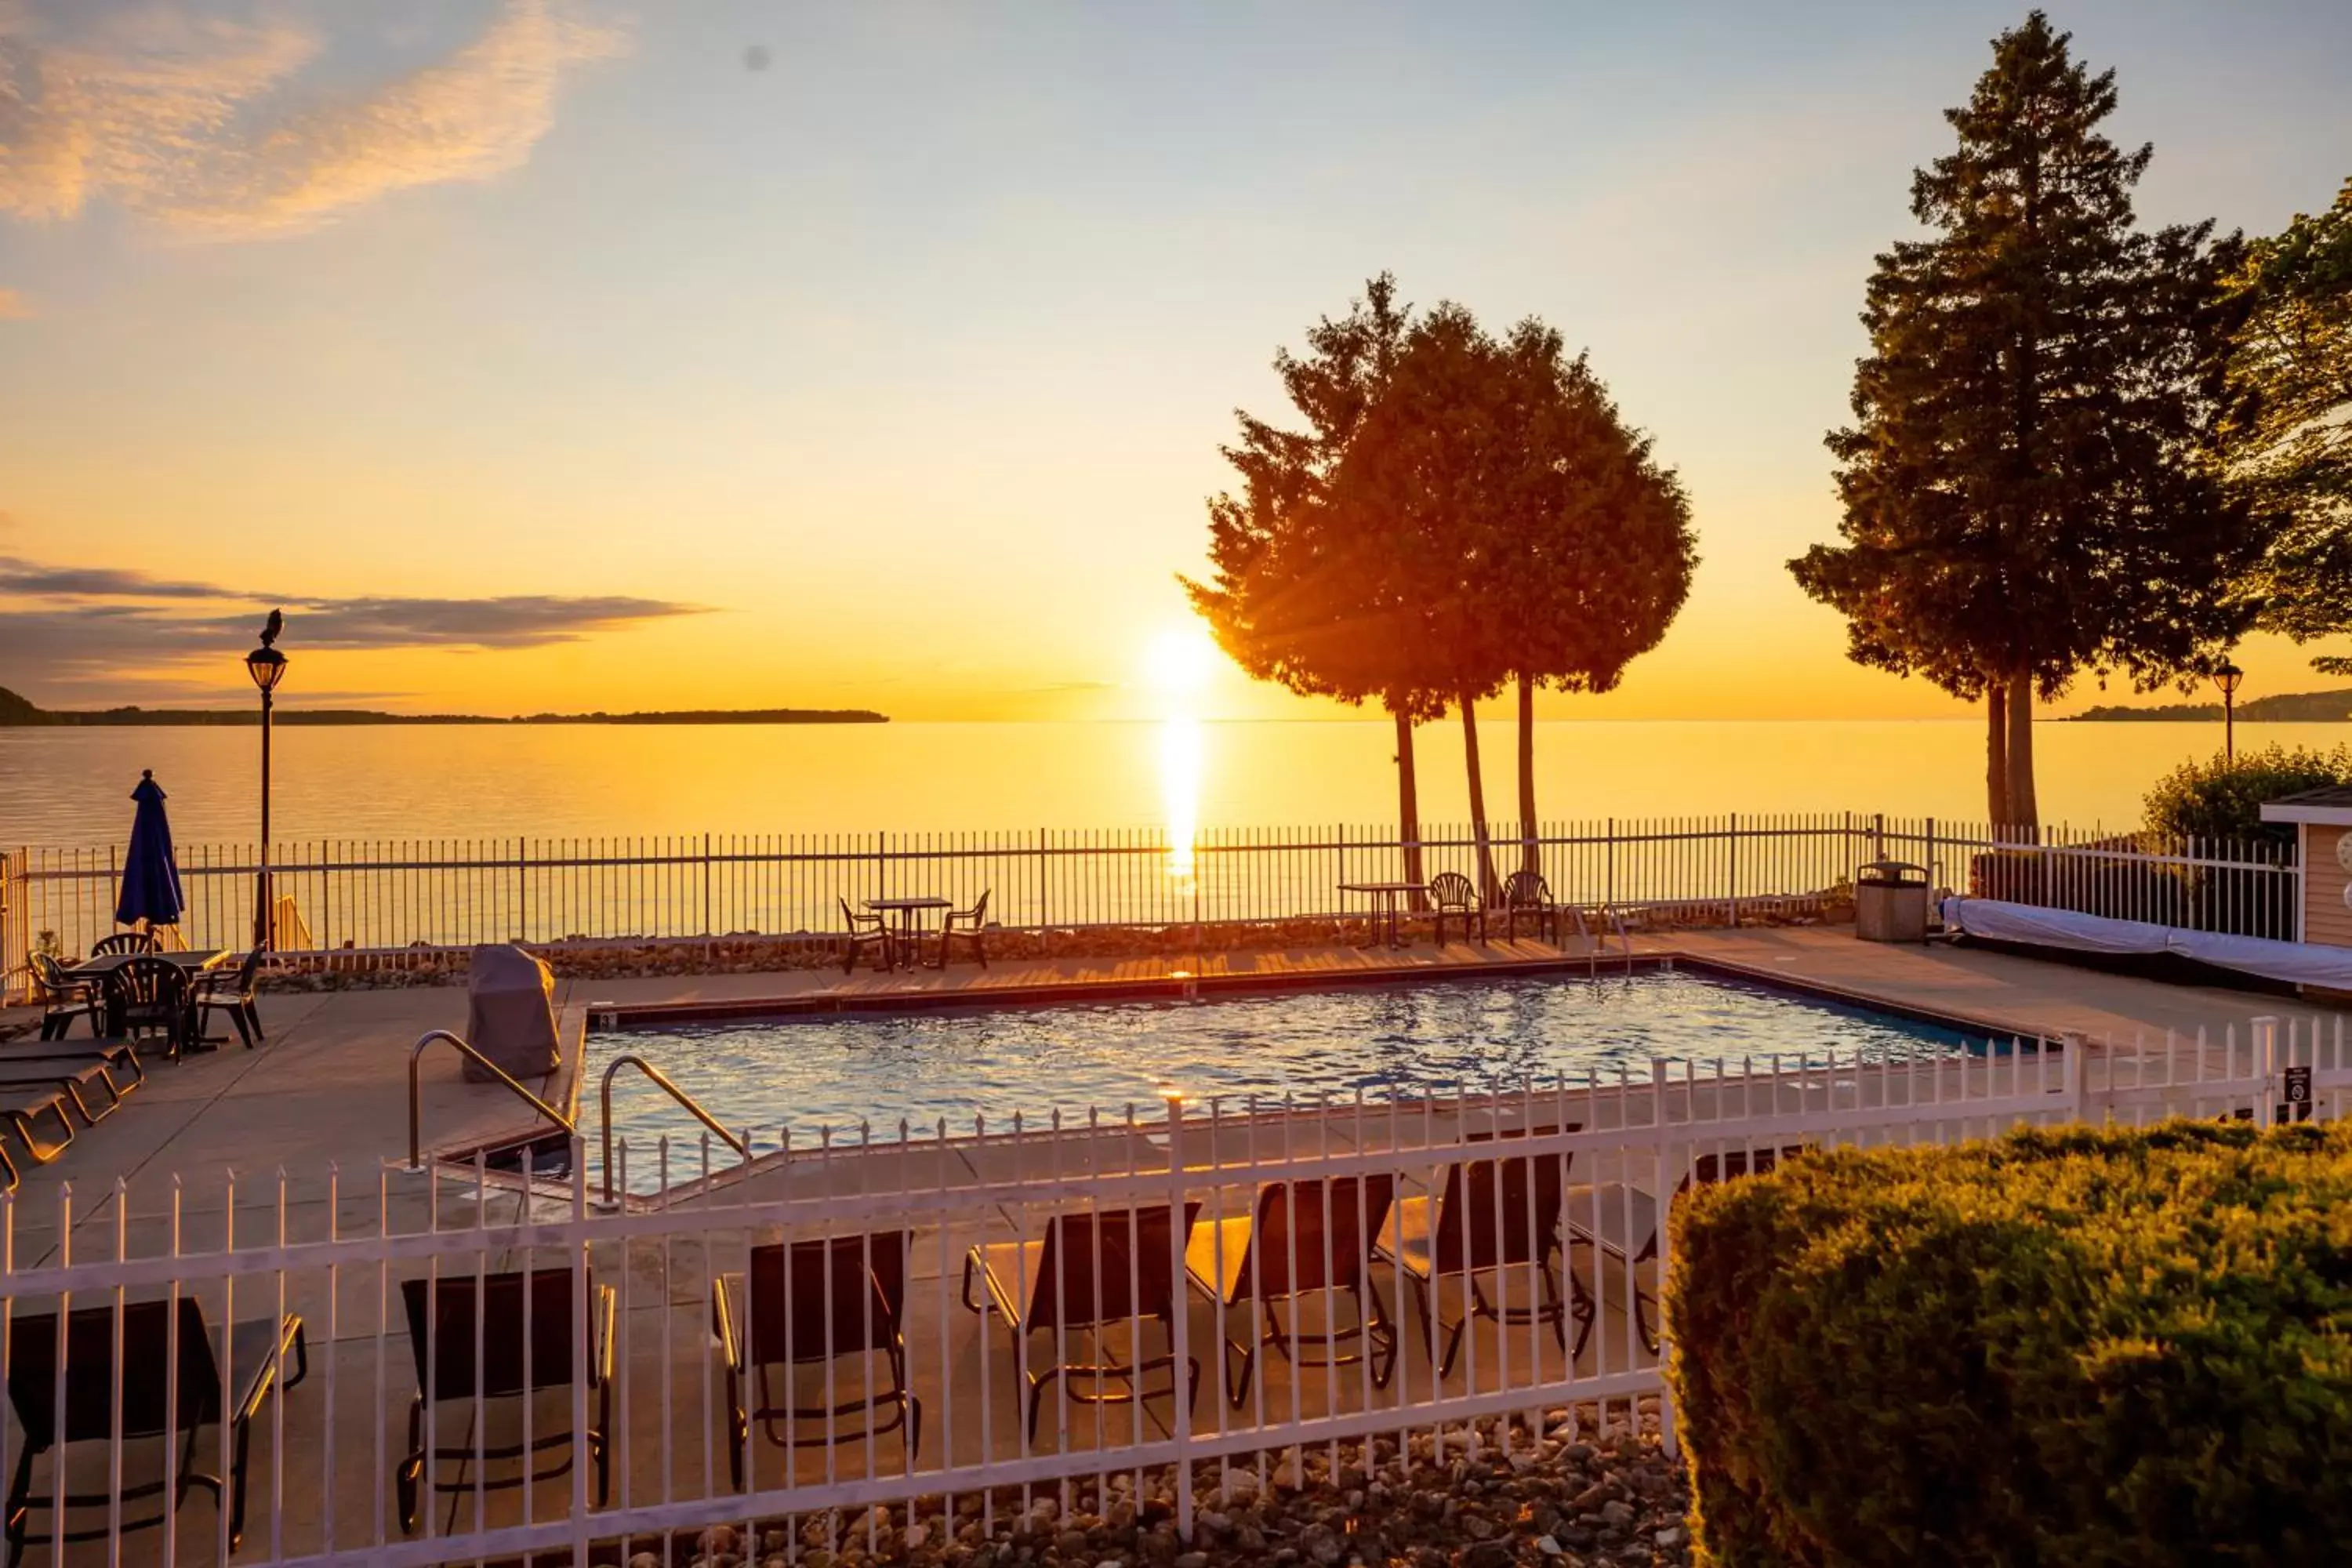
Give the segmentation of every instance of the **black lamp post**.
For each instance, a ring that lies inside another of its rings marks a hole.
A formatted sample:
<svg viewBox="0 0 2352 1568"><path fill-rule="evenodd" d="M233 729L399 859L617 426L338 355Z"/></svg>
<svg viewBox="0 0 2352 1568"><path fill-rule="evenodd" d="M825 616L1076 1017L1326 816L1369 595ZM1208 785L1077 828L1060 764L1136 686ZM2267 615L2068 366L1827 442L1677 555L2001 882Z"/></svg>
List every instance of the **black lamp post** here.
<svg viewBox="0 0 2352 1568"><path fill-rule="evenodd" d="M2212 679L2223 697L2225 711L2225 760L2234 762L2234 694L2242 679L2243 671L2227 659L2212 673Z"/></svg>
<svg viewBox="0 0 2352 1568"><path fill-rule="evenodd" d="M259 858L257 879L254 945L265 949L271 945L270 807L272 714L275 689L284 675L288 658L272 646L282 628L282 612L273 609L260 635L260 645L245 658L246 668L260 694L261 709L261 797Z"/></svg>

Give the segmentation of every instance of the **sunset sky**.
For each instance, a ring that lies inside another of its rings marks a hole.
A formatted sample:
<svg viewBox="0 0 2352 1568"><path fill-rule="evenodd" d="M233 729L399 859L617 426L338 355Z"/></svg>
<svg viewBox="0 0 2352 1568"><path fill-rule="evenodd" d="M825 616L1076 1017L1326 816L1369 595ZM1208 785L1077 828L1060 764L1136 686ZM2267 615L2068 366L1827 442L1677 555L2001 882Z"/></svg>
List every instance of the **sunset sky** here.
<svg viewBox="0 0 2352 1568"><path fill-rule="evenodd" d="M1927 687L1848 666L1839 619L1798 594L1781 563L1836 523L1822 431L1842 420L1872 253L1907 230L1908 173L1948 146L1945 123L2022 4L1881 5L692 4L0 0L0 683L54 705L246 700L240 658L268 605L287 607L288 701L479 711L782 705L869 706L905 719L1136 716L1150 710L1149 649L1188 617L1175 574L1198 571L1234 406L1280 413L1270 356L1386 268L1416 302L1457 298L1496 324L1538 312L1580 345L1690 487L1705 563L1680 624L1609 698L1556 700L1563 716L1937 716L1959 710ZM2352 166L2352 6L2103 2L2054 7L2084 58L2120 71L2117 139L2157 144L2140 214L2266 231L2328 202ZM2292 647L2253 644L2246 696L2327 686ZM1222 672L1209 710L1232 717L1323 714Z"/></svg>

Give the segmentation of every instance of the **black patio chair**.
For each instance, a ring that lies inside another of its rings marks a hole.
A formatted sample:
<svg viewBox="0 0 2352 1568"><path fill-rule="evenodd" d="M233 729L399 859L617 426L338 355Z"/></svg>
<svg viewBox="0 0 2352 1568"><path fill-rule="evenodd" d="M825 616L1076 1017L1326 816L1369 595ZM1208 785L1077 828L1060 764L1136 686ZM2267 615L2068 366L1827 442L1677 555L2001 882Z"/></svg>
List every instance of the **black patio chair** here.
<svg viewBox="0 0 2352 1568"><path fill-rule="evenodd" d="M751 1426L757 1422L771 1441L784 1448L835 1444L899 1431L910 1469L919 1452L922 1408L908 1382L904 1329L910 1235L901 1231L841 1237L752 1248L747 1275L723 1275L713 1296L713 1327L726 1367L730 1472L738 1490L744 1487L744 1456ZM860 1379L860 1396L829 1405L803 1406L779 1402L769 1379L772 1368L798 1366L855 1356L866 1368L875 1352L887 1358L889 1386L876 1393L869 1378ZM800 1423L822 1422L822 1430L803 1435ZM851 1429L839 1424L849 1415L867 1418Z"/></svg>
<svg viewBox="0 0 2352 1568"><path fill-rule="evenodd" d="M1177 1394L1173 1314L1181 1309L1171 1254L1171 1208L1163 1205L1129 1210L1056 1215L1048 1220L1044 1239L986 1244L968 1249L961 1297L967 1310L1001 1315L1026 1387L1025 1430L1034 1443L1045 1394L1058 1381L1065 1400L1083 1405L1132 1404L1164 1392L1144 1388L1144 1373L1168 1371L1170 1397ZM1061 1363L1034 1371L1024 1348L1037 1332L1053 1333L1057 1353L1062 1353L1065 1333L1094 1340L1098 1361ZM1171 1350L1160 1356L1141 1356L1141 1323L1146 1317L1160 1322ZM1105 1339L1106 1331L1120 1323L1130 1329L1129 1360L1121 1361ZM1198 1394L1199 1362L1187 1357L1181 1392L1189 1407ZM1202 1205L1197 1199L1186 1203L1177 1242L1187 1242Z"/></svg>
<svg viewBox="0 0 2352 1568"><path fill-rule="evenodd" d="M402 1289L418 1385L409 1417L409 1449L394 1472L401 1528L413 1534L420 1517L421 1493L507 1489L569 1474L577 1453L543 1470L531 1469L534 1454L574 1442L569 1428L509 1446L477 1448L472 1443L439 1447L428 1427L428 1405L527 1397L543 1389L571 1388L575 1382L572 1270L565 1267L488 1275L478 1283L472 1276L404 1280ZM598 1401L594 1422L583 1436L595 1471L595 1502L601 1507L609 1497L609 1413L614 1371L616 1293L611 1285L593 1285L585 1376ZM436 1468L443 1460L470 1467L478 1458L483 1462L522 1460L517 1475L443 1481ZM478 1407L473 1420L482 1422L488 1413Z"/></svg>
<svg viewBox="0 0 2352 1568"><path fill-rule="evenodd" d="M1264 1322L1254 1342L1223 1337L1223 1358L1228 1403L1237 1410L1246 1402L1261 1345L1296 1365L1337 1368L1369 1361L1372 1385L1385 1390L1393 1373L1398 1349L1398 1333L1369 1267L1371 1240L1384 1230L1395 1184L1390 1173L1366 1174L1270 1183L1261 1187L1254 1212L1195 1227L1187 1241L1186 1271L1191 1285L1218 1307L1221 1320L1232 1310L1255 1300ZM1355 1309L1355 1324L1312 1332L1284 1325L1277 1305L1313 1297L1346 1294ZM1301 1353L1302 1344L1321 1347L1315 1356ZM1360 1352L1342 1351L1349 1342L1361 1343Z"/></svg>
<svg viewBox="0 0 2352 1568"><path fill-rule="evenodd" d="M1465 939L1474 928L1481 943L1486 940L1486 915L1473 881L1463 873L1448 871L1441 873L1430 880L1429 890L1433 907L1434 940L1443 946L1449 919L1459 920Z"/></svg>
<svg viewBox="0 0 2352 1568"><path fill-rule="evenodd" d="M140 931L129 931L113 933L92 943L89 954L91 958L158 952L162 950L160 940L151 932Z"/></svg>
<svg viewBox="0 0 2352 1568"><path fill-rule="evenodd" d="M66 1038L75 1019L87 1019L93 1036L103 1031L99 986L93 982L70 976L54 955L37 952L30 955L30 962L44 998L44 1009L39 1037L45 1041Z"/></svg>
<svg viewBox="0 0 2352 1568"><path fill-rule="evenodd" d="M1525 868L1512 873L1505 881L1503 891L1507 940L1516 939L1519 921L1524 918L1532 921L1536 933L1540 936L1549 930L1555 943L1559 942L1563 910L1553 900L1547 882L1538 872Z"/></svg>
<svg viewBox="0 0 2352 1568"><path fill-rule="evenodd" d="M131 957L105 976L102 992L107 1034L114 1038L163 1038L166 1057L175 1060L186 1051L203 1049L191 984L185 972L168 960L149 953Z"/></svg>
<svg viewBox="0 0 2352 1568"><path fill-rule="evenodd" d="M969 942L975 957L983 969L988 967L984 945L986 917L991 890L984 890L974 906L969 910L947 911L944 915L939 941L938 968L944 971L950 962L953 943L959 941Z"/></svg>
<svg viewBox="0 0 2352 1568"><path fill-rule="evenodd" d="M123 1486L120 1492L67 1493L66 1509L113 1509L121 1503L168 1494L169 1504L152 1516L123 1521L124 1532L168 1524L190 1489L203 1488L228 1508L228 1547L237 1548L243 1530L248 1440L253 1422L289 1359L293 1369L281 1386L290 1390L308 1373L302 1320L293 1315L235 1324L225 1336L208 1325L197 1299L177 1299L71 1310L64 1328L63 1399L59 1400L59 1328L55 1313L18 1316L12 1323L6 1391L24 1436L5 1503L6 1563L15 1568L28 1543L57 1544L109 1539L105 1525L68 1531L60 1519L47 1536L29 1532L30 1512L56 1501L49 1489L33 1487L34 1460L44 1452L75 1443L163 1438L160 1455L169 1472L154 1481ZM196 1469L198 1430L227 1419L232 1454L227 1479ZM170 1459L173 1437L182 1439L176 1466ZM121 1349L121 1377L114 1376L118 1334Z"/></svg>
<svg viewBox="0 0 2352 1568"><path fill-rule="evenodd" d="M235 971L216 970L199 975L194 983L194 997L200 1031L205 1019L214 1013L226 1014L247 1050L264 1037L257 1011L257 978L267 955L265 948L256 946Z"/></svg>
<svg viewBox="0 0 2352 1568"><path fill-rule="evenodd" d="M870 947L878 949L885 971L895 970L897 962L896 938L887 920L879 913L861 913L851 909L844 897L836 897L845 922L845 974L852 973L860 952Z"/></svg>
<svg viewBox="0 0 2352 1568"><path fill-rule="evenodd" d="M1413 1289L1424 1321L1446 1334L1435 1368L1441 1379L1451 1373L1474 1320L1482 1318L1501 1325L1546 1324L1571 1362L1582 1354L1597 1312L1567 1267L1560 1225L1569 1158L1517 1156L1458 1161L1448 1167L1441 1193L1398 1197L1374 1250L1399 1267ZM1517 1266L1531 1269L1540 1297L1528 1306L1509 1305L1504 1279ZM1466 1133L1470 1143L1578 1131L1580 1123ZM1461 1281L1467 1298L1461 1317L1447 1322L1437 1309L1439 1289L1448 1278ZM1570 1297L1563 1300L1549 1260L1560 1252ZM1572 1349L1566 1330L1571 1316L1579 1326ZM1492 1297L1481 1275L1494 1277Z"/></svg>

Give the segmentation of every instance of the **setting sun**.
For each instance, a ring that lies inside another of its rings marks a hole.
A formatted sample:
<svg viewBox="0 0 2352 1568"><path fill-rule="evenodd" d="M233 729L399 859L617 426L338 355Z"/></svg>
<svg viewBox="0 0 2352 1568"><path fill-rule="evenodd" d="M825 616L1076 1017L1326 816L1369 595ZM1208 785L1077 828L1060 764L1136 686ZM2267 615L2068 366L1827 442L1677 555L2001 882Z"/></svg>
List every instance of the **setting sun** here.
<svg viewBox="0 0 2352 1568"><path fill-rule="evenodd" d="M1144 667L1150 686L1156 691L1173 697L1194 697L1207 686L1222 656L1211 636L1198 627L1170 628L1156 634L1145 647Z"/></svg>

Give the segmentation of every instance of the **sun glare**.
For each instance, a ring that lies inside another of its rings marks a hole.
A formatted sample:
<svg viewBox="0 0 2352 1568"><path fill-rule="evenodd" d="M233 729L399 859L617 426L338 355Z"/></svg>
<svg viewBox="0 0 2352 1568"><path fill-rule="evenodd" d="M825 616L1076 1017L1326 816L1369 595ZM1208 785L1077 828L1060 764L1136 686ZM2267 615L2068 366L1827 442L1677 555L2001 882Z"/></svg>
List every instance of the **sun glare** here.
<svg viewBox="0 0 2352 1568"><path fill-rule="evenodd" d="M1167 629L1156 635L1146 647L1144 665L1151 688L1167 696L1179 699L1195 695L1204 689L1221 655L1213 638L1198 626Z"/></svg>

